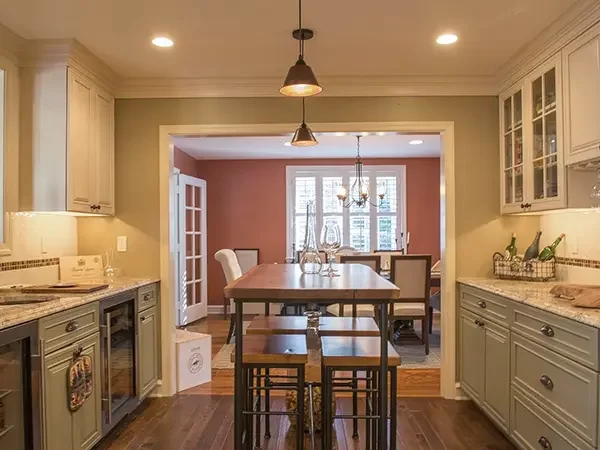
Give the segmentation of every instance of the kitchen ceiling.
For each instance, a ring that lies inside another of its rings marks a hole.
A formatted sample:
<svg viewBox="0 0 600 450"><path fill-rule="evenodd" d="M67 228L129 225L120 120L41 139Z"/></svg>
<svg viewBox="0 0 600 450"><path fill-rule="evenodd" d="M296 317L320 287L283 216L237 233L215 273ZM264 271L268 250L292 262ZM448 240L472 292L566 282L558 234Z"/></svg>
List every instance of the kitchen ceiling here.
<svg viewBox="0 0 600 450"><path fill-rule="evenodd" d="M60 0L0 0L0 22L26 39L75 38L124 77L180 78L231 77L283 77L297 55L297 44L290 34L297 26L297 2L293 0L227 0L217 1L181 0L116 0L90 1ZM304 26L315 30L315 38L306 44L306 60L319 76L378 76L401 75L451 76L456 75L483 76L493 75L521 48L575 4L579 0L510 0L496 1L474 0L383 0L368 2L360 0L304 0ZM151 38L164 33L175 40L173 48L159 49L151 45ZM459 40L455 45L441 46L435 43L436 36L446 32L458 33Z"/></svg>
<svg viewBox="0 0 600 450"><path fill-rule="evenodd" d="M290 141L292 136L216 137L171 137L172 143L177 147L196 159L208 159L212 160L229 159L315 159L356 158L356 138L355 133L350 133L340 136L335 133L315 133L320 145L312 147L296 147L286 146L285 143ZM395 158L440 157L441 144L439 135L411 135L391 133L385 133L381 136L370 132L368 136L361 137L361 157L366 158ZM409 144L409 141L424 141L418 145Z"/></svg>

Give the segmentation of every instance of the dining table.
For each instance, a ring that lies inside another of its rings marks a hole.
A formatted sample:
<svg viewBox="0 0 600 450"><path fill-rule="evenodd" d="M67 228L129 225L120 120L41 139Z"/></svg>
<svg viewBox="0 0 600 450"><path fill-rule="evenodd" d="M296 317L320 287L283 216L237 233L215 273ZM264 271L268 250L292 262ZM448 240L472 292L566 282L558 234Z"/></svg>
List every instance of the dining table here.
<svg viewBox="0 0 600 450"><path fill-rule="evenodd" d="M379 411L388 411L387 375L388 371L388 348L387 344L388 328L388 305L400 297L400 289L367 266L358 264L334 264L336 277L329 277L322 273L314 274L303 273L299 264L262 264L254 267L241 277L224 287L225 298L235 301L235 326L237 330L243 330L243 304L248 303L281 303L285 305L293 305L310 303L351 305L354 313L358 304L369 304L382 305L379 310L381 364L379 374L380 395L379 400ZM234 401L235 414L234 419L234 450L243 449L244 423L243 401L245 397L242 374L243 336L235 340ZM379 420L379 449L384 450L388 448L387 420Z"/></svg>

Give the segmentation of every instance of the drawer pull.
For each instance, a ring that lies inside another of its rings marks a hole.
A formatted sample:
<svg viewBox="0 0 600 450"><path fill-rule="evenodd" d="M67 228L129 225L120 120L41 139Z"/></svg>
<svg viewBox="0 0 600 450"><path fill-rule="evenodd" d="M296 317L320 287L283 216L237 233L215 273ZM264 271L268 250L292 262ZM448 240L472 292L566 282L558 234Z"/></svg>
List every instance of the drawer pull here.
<svg viewBox="0 0 600 450"><path fill-rule="evenodd" d="M538 442L541 446L543 449L552 450L552 446L550 442L546 437L542 436L538 439Z"/></svg>
<svg viewBox="0 0 600 450"><path fill-rule="evenodd" d="M475 319L474 323L478 326L481 327L482 327L486 324L478 319Z"/></svg>
<svg viewBox="0 0 600 450"><path fill-rule="evenodd" d="M146 293L145 295L144 293L143 300L145 302L151 300L153 296L152 293Z"/></svg>
<svg viewBox="0 0 600 450"><path fill-rule="evenodd" d="M65 328L65 331L68 333L74 332L74 331L78 330L80 326L77 321L71 320L73 321L68 322Z"/></svg>
<svg viewBox="0 0 600 450"><path fill-rule="evenodd" d="M540 330L543 334L549 337L554 337L554 330L548 325L543 325Z"/></svg>
<svg viewBox="0 0 600 450"><path fill-rule="evenodd" d="M550 390L553 390L554 386L553 382L550 377L549 377L546 375L542 375L540 379L540 381L544 387L545 387Z"/></svg>
<svg viewBox="0 0 600 450"><path fill-rule="evenodd" d="M483 309L485 309L487 307L486 302L481 300L481 301L478 302L478 306Z"/></svg>

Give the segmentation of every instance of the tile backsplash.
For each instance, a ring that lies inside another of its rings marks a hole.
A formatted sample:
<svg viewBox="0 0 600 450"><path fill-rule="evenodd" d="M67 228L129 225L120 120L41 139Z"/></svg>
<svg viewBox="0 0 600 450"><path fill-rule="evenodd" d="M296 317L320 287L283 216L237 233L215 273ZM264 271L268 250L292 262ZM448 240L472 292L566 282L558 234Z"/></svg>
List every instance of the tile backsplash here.
<svg viewBox="0 0 600 450"><path fill-rule="evenodd" d="M557 249L557 276L559 280L575 283L600 284L600 210L591 209L587 211L567 212L559 214L550 214L541 216L540 227L542 233L541 246L549 245L563 232L566 236Z"/></svg>

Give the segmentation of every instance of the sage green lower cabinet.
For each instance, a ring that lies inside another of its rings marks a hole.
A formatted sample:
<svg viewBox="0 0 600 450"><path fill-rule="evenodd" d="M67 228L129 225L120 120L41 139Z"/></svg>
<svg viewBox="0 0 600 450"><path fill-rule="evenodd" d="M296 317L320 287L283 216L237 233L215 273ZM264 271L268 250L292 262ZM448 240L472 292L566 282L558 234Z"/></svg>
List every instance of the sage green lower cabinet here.
<svg viewBox="0 0 600 450"><path fill-rule="evenodd" d="M157 383L158 379L158 357L159 353L158 342L158 322L155 306L138 313L138 390L140 399L144 398L153 390Z"/></svg>
<svg viewBox="0 0 600 450"><path fill-rule="evenodd" d="M45 357L43 370L44 396L43 401L44 435L44 450L89 450L102 438L100 338L99 333L95 333ZM83 355L89 355L92 361L93 379L93 393L76 412L69 410L67 385L68 371L75 353L81 347Z"/></svg>
<svg viewBox="0 0 600 450"><path fill-rule="evenodd" d="M460 360L461 388L465 390L475 402L481 405L483 401L485 381L485 366L484 362L485 348L484 330L475 322L479 320L477 316L461 308L460 319L461 324L460 329Z"/></svg>

